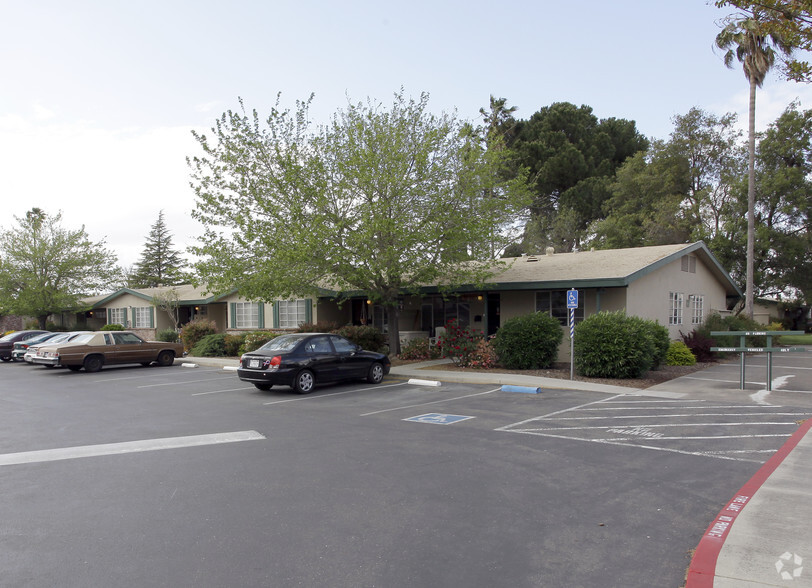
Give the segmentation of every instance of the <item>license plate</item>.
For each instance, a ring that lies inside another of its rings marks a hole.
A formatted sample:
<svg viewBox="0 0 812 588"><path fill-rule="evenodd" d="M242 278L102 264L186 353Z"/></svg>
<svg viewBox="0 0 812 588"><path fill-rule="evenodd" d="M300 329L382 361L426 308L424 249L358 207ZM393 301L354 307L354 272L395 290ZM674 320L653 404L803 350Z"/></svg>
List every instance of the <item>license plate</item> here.
<svg viewBox="0 0 812 588"><path fill-rule="evenodd" d="M259 368L260 366L260 361L257 359L251 359L250 358L248 367L251 368Z"/></svg>

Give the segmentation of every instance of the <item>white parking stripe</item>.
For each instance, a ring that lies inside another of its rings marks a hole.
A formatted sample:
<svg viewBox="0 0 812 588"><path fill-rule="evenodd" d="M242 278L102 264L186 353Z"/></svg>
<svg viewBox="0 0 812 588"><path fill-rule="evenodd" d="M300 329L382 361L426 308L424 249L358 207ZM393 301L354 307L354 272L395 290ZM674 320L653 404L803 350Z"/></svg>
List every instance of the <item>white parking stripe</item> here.
<svg viewBox="0 0 812 588"><path fill-rule="evenodd" d="M393 411L430 405L439 403L450 402L456 400L489 394L494 392L501 391L501 387L484 392L451 398L438 400L434 401L402 406L386 409L371 412L362 414L359 416L368 416Z"/></svg>
<svg viewBox="0 0 812 588"><path fill-rule="evenodd" d="M384 385L373 385L365 388L338 392L325 394L316 395L300 396L295 398L270 402L263 403L263 405L267 406L271 405L301 401L313 401L322 398L347 394L372 390L376 390L390 387L406 385L406 382L399 382L399 383Z"/></svg>
<svg viewBox="0 0 812 588"><path fill-rule="evenodd" d="M14 453L0 455L0 466L53 461L97 456L116 455L138 452L180 448L256 440L265 439L265 437L256 431L243 431L237 432L144 440L128 442L73 447Z"/></svg>

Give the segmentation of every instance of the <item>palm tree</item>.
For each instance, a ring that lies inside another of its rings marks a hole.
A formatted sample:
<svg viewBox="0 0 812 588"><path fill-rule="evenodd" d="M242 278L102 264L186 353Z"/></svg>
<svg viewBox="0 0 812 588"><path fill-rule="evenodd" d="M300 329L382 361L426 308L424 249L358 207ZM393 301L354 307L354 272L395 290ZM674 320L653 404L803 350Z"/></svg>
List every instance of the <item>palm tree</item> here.
<svg viewBox="0 0 812 588"><path fill-rule="evenodd" d="M746 270L745 313L749 318L753 319L754 280L755 216L755 108L756 88L761 87L768 72L774 64L776 56L775 48L787 55L791 55L792 47L776 32L766 32L758 11L754 11L751 17L738 17L730 19L716 38L716 46L725 51L724 60L726 67L732 68L735 59L742 63L745 76L750 84L749 107L749 127L748 219Z"/></svg>

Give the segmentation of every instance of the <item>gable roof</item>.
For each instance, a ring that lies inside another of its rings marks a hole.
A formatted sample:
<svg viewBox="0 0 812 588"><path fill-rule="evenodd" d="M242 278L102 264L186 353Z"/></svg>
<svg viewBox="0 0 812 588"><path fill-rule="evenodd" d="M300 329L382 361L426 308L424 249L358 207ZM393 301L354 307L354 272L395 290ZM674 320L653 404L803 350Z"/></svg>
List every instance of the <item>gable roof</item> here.
<svg viewBox="0 0 812 588"><path fill-rule="evenodd" d="M498 289L538 289L541 282L545 288L556 288L624 287L636 280L688 254L696 255L722 284L729 296L741 296L742 292L702 241L691 244L681 244L619 249L596 250L528 256L506 260L506 267L487 282L488 286Z"/></svg>
<svg viewBox="0 0 812 588"><path fill-rule="evenodd" d="M92 308L104 307L112 301L121 296L128 294L135 296L151 303L155 296L174 290L178 293L179 303L187 305L198 304L209 304L230 293L221 294L212 296L207 294L204 288L195 286L188 284L175 286L166 286L140 289L122 288L110 294L100 297L96 297L85 299L88 304L92 304Z"/></svg>

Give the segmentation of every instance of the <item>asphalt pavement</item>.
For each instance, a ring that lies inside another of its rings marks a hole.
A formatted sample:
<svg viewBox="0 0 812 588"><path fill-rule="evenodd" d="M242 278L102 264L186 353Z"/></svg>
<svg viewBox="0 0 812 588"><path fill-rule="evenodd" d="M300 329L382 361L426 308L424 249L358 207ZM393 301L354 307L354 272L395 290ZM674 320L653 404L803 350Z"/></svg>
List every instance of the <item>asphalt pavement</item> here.
<svg viewBox="0 0 812 588"><path fill-rule="evenodd" d="M743 588L773 586L812 587L812 482L812 419L800 422L797 431L720 510L708 527L698 544L687 574L685 588ZM740 386L738 361L729 361L645 390L622 386L490 372L461 372L430 369L446 359L393 367L389 376L398 378L550 389L571 389L605 393L677 398L701 395L748 395L753 402L763 404L776 397L784 401L791 396L807 404L812 397L812 353L808 353L794 354L793 362L781 368L773 367L774 378L769 391L763 378L767 370L759 370L758 361L764 362L764 355L748 361L749 373L744 391ZM236 369L237 361L233 360L188 357L179 361L190 366L199 365ZM794 388L786 391L781 390L789 378L794 378Z"/></svg>

